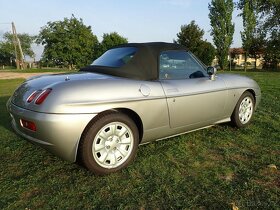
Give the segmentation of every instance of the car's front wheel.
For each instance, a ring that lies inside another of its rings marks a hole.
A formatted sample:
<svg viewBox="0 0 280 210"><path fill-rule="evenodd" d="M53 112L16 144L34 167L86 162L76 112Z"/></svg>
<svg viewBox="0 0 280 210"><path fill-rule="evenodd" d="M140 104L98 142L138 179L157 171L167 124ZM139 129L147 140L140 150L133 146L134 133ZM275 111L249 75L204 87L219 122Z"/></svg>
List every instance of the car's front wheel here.
<svg viewBox="0 0 280 210"><path fill-rule="evenodd" d="M252 119L254 112L255 100L253 95L249 91L245 91L242 95L237 103L235 108L231 117L232 123L237 127L243 127L250 123L250 122Z"/></svg>
<svg viewBox="0 0 280 210"><path fill-rule="evenodd" d="M139 136L137 127L134 122L127 115L117 112L113 112L104 115L100 117L98 116L85 132L81 140L79 148L80 158L84 166L88 169L96 174L102 175L111 173L119 170L127 166L135 157L139 141Z"/></svg>

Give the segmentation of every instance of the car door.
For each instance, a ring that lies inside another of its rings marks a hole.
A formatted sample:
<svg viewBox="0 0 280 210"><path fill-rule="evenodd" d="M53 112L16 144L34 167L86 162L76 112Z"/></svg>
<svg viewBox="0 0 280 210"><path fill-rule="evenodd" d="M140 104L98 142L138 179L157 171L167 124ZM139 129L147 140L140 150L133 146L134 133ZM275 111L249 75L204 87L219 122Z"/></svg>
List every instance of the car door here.
<svg viewBox="0 0 280 210"><path fill-rule="evenodd" d="M225 105L227 96L227 92L224 81L218 77L214 80L210 80L208 75L206 74L205 69L195 57L189 52L179 50L181 51L165 51L161 52L159 60L159 78L165 93L169 112L170 127L174 128L197 124L198 126L204 124L211 123L223 118L225 110Z"/></svg>

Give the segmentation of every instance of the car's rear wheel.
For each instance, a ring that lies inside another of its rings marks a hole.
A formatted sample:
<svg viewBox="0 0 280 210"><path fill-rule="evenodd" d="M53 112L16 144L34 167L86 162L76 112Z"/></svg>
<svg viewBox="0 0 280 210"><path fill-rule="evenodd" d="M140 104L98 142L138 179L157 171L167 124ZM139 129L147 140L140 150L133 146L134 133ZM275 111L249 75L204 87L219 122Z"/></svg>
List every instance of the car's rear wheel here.
<svg viewBox="0 0 280 210"><path fill-rule="evenodd" d="M119 170L125 167L132 162L136 154L137 149L139 141L139 136L137 127L134 122L127 115L120 113L116 112L112 112L96 118L87 129L82 137L81 142L79 148L80 158L84 166L88 169L96 174L102 175L111 173Z"/></svg>
<svg viewBox="0 0 280 210"><path fill-rule="evenodd" d="M254 112L255 100L253 95L249 91L245 91L242 95L237 103L235 108L231 117L232 123L237 127L243 127L250 123L252 119Z"/></svg>

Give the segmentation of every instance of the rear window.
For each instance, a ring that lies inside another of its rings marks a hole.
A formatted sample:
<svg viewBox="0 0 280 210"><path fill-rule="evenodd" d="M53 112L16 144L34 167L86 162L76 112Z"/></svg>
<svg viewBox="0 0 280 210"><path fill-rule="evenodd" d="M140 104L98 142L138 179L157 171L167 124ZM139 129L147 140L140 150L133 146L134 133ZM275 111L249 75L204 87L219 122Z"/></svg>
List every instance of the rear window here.
<svg viewBox="0 0 280 210"><path fill-rule="evenodd" d="M133 47L124 47L120 48L114 48L107 51L101 56L92 63L91 65L103 66L110 67L120 67L124 65L130 61L133 57L135 54L137 50L137 48Z"/></svg>

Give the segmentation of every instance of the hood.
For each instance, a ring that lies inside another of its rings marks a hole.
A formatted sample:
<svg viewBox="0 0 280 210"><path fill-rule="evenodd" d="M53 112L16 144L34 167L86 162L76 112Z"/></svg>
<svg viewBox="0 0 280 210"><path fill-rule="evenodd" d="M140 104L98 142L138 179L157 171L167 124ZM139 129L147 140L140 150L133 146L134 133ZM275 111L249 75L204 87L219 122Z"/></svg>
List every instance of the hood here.
<svg viewBox="0 0 280 210"><path fill-rule="evenodd" d="M222 78L224 80L227 87L227 88L232 89L237 89L242 88L249 89L253 89L256 95L260 95L261 93L261 91L259 85L252 79L246 76L235 74L226 73L224 74L218 74L218 77Z"/></svg>
<svg viewBox="0 0 280 210"><path fill-rule="evenodd" d="M35 110L30 106L34 106L35 105L31 103L27 103L28 96L29 97L34 91L43 90L48 89L46 88L51 88L55 90L57 86L68 86L72 84L73 83L90 81L92 82L102 80L110 80L119 79L116 77L95 73L81 72L79 72L75 73L55 74L35 76L28 79L21 85L18 87L11 98L11 102L16 105L20 107L30 109L28 108Z"/></svg>

